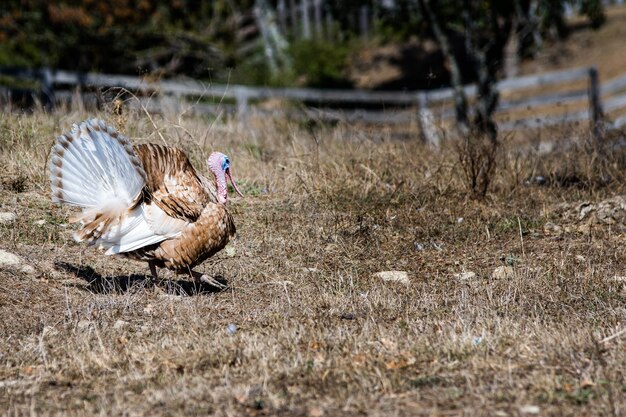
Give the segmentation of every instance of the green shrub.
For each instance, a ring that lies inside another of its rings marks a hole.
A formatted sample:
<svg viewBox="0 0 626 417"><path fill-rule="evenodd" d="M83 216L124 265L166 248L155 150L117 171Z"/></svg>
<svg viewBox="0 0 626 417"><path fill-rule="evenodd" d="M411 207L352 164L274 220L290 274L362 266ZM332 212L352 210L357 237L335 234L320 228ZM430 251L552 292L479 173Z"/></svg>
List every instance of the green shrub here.
<svg viewBox="0 0 626 417"><path fill-rule="evenodd" d="M347 60L350 48L349 43L339 44L317 40L300 40L291 44L289 51L293 60L293 69L294 73L304 77L304 84L311 87L323 87L346 88L352 85L345 75L345 71L347 64Z"/></svg>

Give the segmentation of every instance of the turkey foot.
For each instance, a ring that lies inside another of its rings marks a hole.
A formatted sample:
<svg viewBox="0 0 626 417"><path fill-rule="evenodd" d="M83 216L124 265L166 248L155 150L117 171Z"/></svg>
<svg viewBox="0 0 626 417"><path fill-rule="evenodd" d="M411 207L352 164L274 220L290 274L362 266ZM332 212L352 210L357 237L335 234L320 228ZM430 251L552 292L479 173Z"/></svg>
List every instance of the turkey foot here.
<svg viewBox="0 0 626 417"><path fill-rule="evenodd" d="M223 289L227 288L227 285L210 276L191 270L190 273L193 279L194 278L197 282L201 282L217 288Z"/></svg>

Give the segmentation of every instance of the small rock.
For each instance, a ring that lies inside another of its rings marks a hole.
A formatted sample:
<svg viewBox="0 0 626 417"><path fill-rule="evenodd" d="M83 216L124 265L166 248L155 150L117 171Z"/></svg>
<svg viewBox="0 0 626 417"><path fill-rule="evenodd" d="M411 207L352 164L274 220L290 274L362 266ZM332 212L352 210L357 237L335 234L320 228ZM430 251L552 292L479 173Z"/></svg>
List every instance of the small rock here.
<svg viewBox="0 0 626 417"><path fill-rule="evenodd" d="M27 274L32 274L36 273L35 268L30 265L24 265L24 259L12 253L0 249L0 268L9 268L14 269Z"/></svg>
<svg viewBox="0 0 626 417"><path fill-rule="evenodd" d="M621 283L622 287L622 289L625 293L626 291L626 276L616 276L618 275L611 277L609 280L619 286Z"/></svg>
<svg viewBox="0 0 626 417"><path fill-rule="evenodd" d="M0 250L0 267L15 267L21 264L22 263L22 259L18 256L12 253L2 250Z"/></svg>
<svg viewBox="0 0 626 417"><path fill-rule="evenodd" d="M22 272L31 275L36 273L36 271L34 267L30 265L23 265L18 269Z"/></svg>
<svg viewBox="0 0 626 417"><path fill-rule="evenodd" d="M356 319L356 315L353 313L349 312L347 313L342 313L340 317L341 319L346 320L354 320Z"/></svg>
<svg viewBox="0 0 626 417"><path fill-rule="evenodd" d="M519 410L521 414L538 414L540 413L540 409L538 406L532 405L527 405L526 406L522 406Z"/></svg>
<svg viewBox="0 0 626 417"><path fill-rule="evenodd" d="M169 300L175 300L173 301L180 300L184 297L183 296L176 294L172 294L165 293L161 294L158 294L158 298Z"/></svg>
<svg viewBox="0 0 626 417"><path fill-rule="evenodd" d="M544 233L549 234L561 234L563 233L563 229L562 227L551 222L547 222L544 226L543 231L544 229Z"/></svg>
<svg viewBox="0 0 626 417"><path fill-rule="evenodd" d="M442 243L431 242L431 244L435 250L440 251L440 252L443 251L444 244Z"/></svg>
<svg viewBox="0 0 626 417"><path fill-rule="evenodd" d="M409 279L407 271L382 271L374 274L374 277L379 278L387 282L399 282L405 284L409 284Z"/></svg>
<svg viewBox="0 0 626 417"><path fill-rule="evenodd" d="M15 213L9 212L0 212L0 224L9 224L14 223L17 217Z"/></svg>
<svg viewBox="0 0 626 417"><path fill-rule="evenodd" d="M484 339L482 336L476 336L478 337L473 337L472 340L473 345L477 346L481 344Z"/></svg>
<svg viewBox="0 0 626 417"><path fill-rule="evenodd" d="M33 225L40 226L40 227L47 223L46 220L42 219L40 220L38 220L32 223L35 224Z"/></svg>
<svg viewBox="0 0 626 417"><path fill-rule="evenodd" d="M225 255L230 258L234 257L236 253L236 252L235 248L231 245L228 245L224 250Z"/></svg>
<svg viewBox="0 0 626 417"><path fill-rule="evenodd" d="M459 217L456 219L456 223L459 224L463 222L464 220L464 218L463 217Z"/></svg>
<svg viewBox="0 0 626 417"><path fill-rule="evenodd" d="M415 243L414 241L414 246L417 251L423 251L424 249L424 245L421 243L416 241Z"/></svg>
<svg viewBox="0 0 626 417"><path fill-rule="evenodd" d="M308 416L311 417L322 417L324 416L324 412L321 408L317 407L312 407L308 412Z"/></svg>
<svg viewBox="0 0 626 417"><path fill-rule="evenodd" d="M77 324L77 329L82 331L86 330L91 326L91 322L88 320L80 320Z"/></svg>
<svg viewBox="0 0 626 417"><path fill-rule="evenodd" d="M510 266L500 266L496 268L495 268L491 276L492 278L497 280L504 279L508 279L512 277L514 273L514 269Z"/></svg>
<svg viewBox="0 0 626 417"><path fill-rule="evenodd" d="M233 323L229 323L227 327L227 332L232 335L236 333L238 329L236 325Z"/></svg>
<svg viewBox="0 0 626 417"><path fill-rule="evenodd" d="M465 271L465 272L454 274L454 278L458 280L465 281L473 279L476 277L476 273L472 271Z"/></svg>
<svg viewBox="0 0 626 417"><path fill-rule="evenodd" d="M129 326L130 324L129 322L122 320L118 320L114 323L113 328L116 330L121 330Z"/></svg>
<svg viewBox="0 0 626 417"><path fill-rule="evenodd" d="M596 210L596 206L592 204L589 202L584 202L579 205L578 208L579 215L578 216L578 220L582 220L586 217L592 212Z"/></svg>

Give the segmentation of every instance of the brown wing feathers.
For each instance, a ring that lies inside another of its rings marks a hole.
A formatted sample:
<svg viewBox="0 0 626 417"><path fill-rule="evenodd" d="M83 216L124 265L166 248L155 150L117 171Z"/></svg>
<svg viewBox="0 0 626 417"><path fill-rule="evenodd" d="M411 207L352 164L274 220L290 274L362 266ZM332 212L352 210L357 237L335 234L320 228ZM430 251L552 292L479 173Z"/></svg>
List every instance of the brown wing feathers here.
<svg viewBox="0 0 626 417"><path fill-rule="evenodd" d="M202 185L197 173L186 156L181 150L154 144L144 144L135 146L135 151L142 162L146 173L147 181L146 188L151 200L170 216L191 221L195 221L200 215L205 206L210 200Z"/></svg>

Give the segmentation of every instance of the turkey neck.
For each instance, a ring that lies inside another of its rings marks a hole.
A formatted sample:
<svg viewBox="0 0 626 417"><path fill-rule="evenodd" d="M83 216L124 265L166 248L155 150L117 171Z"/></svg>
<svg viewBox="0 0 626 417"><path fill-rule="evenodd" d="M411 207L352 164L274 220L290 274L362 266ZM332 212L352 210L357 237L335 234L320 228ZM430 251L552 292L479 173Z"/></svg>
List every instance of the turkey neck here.
<svg viewBox="0 0 626 417"><path fill-rule="evenodd" d="M216 190L216 186L217 180L213 183L205 176L199 173L198 172L198 177L204 190L210 195L217 201L219 201L219 199Z"/></svg>

